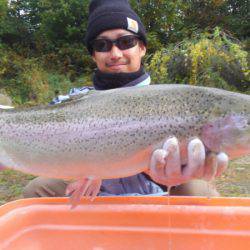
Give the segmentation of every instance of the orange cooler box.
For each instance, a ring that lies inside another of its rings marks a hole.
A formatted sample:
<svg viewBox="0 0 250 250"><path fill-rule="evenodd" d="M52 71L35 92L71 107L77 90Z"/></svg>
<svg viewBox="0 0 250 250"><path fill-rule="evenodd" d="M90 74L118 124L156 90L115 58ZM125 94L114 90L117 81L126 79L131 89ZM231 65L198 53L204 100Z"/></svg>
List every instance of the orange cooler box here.
<svg viewBox="0 0 250 250"><path fill-rule="evenodd" d="M250 198L224 198L170 197L125 197L99 197L93 202L83 199L78 207L71 211L67 198L46 198L19 200L0 206L0 250L83 250L87 249L96 250L155 250L198 250L202 249L207 250L237 250L250 249Z"/></svg>

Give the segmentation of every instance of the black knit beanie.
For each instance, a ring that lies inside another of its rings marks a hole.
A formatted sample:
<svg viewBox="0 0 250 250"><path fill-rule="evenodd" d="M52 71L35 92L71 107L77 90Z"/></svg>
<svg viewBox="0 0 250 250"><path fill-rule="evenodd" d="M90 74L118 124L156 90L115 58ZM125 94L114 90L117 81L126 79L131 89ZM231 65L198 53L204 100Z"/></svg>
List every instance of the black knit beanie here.
<svg viewBox="0 0 250 250"><path fill-rule="evenodd" d="M88 51L92 54L91 41L95 39L98 35L104 31L112 29L124 29L129 31L138 35L145 45L147 44L146 36L146 32L144 27L140 19L131 7L128 0L92 0L89 7L89 16L87 30L85 40Z"/></svg>

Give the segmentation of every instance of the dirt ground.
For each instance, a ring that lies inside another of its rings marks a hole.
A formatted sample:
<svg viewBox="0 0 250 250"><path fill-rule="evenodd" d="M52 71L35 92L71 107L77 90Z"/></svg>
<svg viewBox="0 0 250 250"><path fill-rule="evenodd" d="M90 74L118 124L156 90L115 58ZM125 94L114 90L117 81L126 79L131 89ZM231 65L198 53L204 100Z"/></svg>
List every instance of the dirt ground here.
<svg viewBox="0 0 250 250"><path fill-rule="evenodd" d="M243 197L250 197L250 156L239 160L231 162L229 167L225 173L219 178L214 181L214 185L215 185L222 196ZM10 201L22 198L22 190L25 185L34 177L29 175L22 174L22 173L10 170L0 172L0 205Z"/></svg>

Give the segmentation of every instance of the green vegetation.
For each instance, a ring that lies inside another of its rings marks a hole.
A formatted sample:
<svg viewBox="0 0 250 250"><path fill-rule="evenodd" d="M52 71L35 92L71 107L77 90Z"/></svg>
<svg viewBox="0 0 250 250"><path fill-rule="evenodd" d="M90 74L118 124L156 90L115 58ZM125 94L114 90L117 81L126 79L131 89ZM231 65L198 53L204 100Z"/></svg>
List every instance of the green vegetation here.
<svg viewBox="0 0 250 250"><path fill-rule="evenodd" d="M174 46L172 45L161 49L157 51L150 57L149 64L147 65L154 82L177 83L206 86L227 89L233 91L249 91L250 87L249 83L250 79L250 75L247 58L248 54L244 49L243 45L233 40L218 28L215 28L213 33L205 32L190 39L186 39Z"/></svg>
<svg viewBox="0 0 250 250"><path fill-rule="evenodd" d="M181 0L174 1L164 0L130 0L132 5L141 18L148 32L148 54L144 62L150 72L155 83L184 83L218 87L238 91L249 92L249 42L248 1L198 0L185 1ZM0 92L9 94L13 100L15 105L32 105L40 103L46 103L54 97L55 93L66 93L71 86L91 85L91 72L95 67L84 45L84 38L87 24L88 0L62 0L58 1L40 0L0 0Z"/></svg>
<svg viewBox="0 0 250 250"><path fill-rule="evenodd" d="M32 176L23 174L19 172L11 170L0 171L0 205L1 205L7 202L21 198L22 198L22 191L24 186L33 178L35 178Z"/></svg>

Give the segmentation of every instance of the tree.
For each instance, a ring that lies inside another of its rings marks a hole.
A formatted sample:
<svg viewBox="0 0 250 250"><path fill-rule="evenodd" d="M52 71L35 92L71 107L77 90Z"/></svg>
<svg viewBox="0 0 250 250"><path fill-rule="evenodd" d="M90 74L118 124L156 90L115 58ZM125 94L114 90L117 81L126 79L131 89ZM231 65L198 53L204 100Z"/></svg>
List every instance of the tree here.
<svg viewBox="0 0 250 250"><path fill-rule="evenodd" d="M187 7L184 14L185 18L184 22L188 29L192 31L196 30L200 32L206 29L212 30L213 28L218 27L236 36L240 39L244 38L249 37L249 29L250 31L249 22L249 1L247 0L191 0L187 0L186 3Z"/></svg>
<svg viewBox="0 0 250 250"><path fill-rule="evenodd" d="M25 47L30 45L31 36L28 28L29 24L24 18L22 4L21 6L22 1L11 1L8 5L8 1L0 0L6 3L5 7L7 7L7 9L5 9L5 14L3 18L2 17L2 22L0 28L0 37L1 41L11 47L21 47L19 46Z"/></svg>
<svg viewBox="0 0 250 250"><path fill-rule="evenodd" d="M87 18L87 11L88 3L84 0L72 0L68 1L64 0L56 1L44 0L39 2L39 6L40 10L39 17L40 21L38 30L36 34L37 38L42 38L55 46L60 46L66 43L70 44L75 43L83 43L86 30Z"/></svg>
<svg viewBox="0 0 250 250"><path fill-rule="evenodd" d="M249 1L247 0L236 0L238 1L232 0L228 0L227 3L228 3L227 8L227 14L225 19L224 26L227 30L229 30L236 35L237 35L238 38L242 39L249 38L250 34L250 16Z"/></svg>
<svg viewBox="0 0 250 250"><path fill-rule="evenodd" d="M166 45L171 42L175 42L183 38L183 33L182 35L184 25L183 22L184 17L183 15L183 11L186 7L185 3L181 0L170 1L164 0L144 0L140 1L136 0L132 0L131 4L135 10L139 15L148 32L149 42L149 49L159 47L159 43L163 45Z"/></svg>

